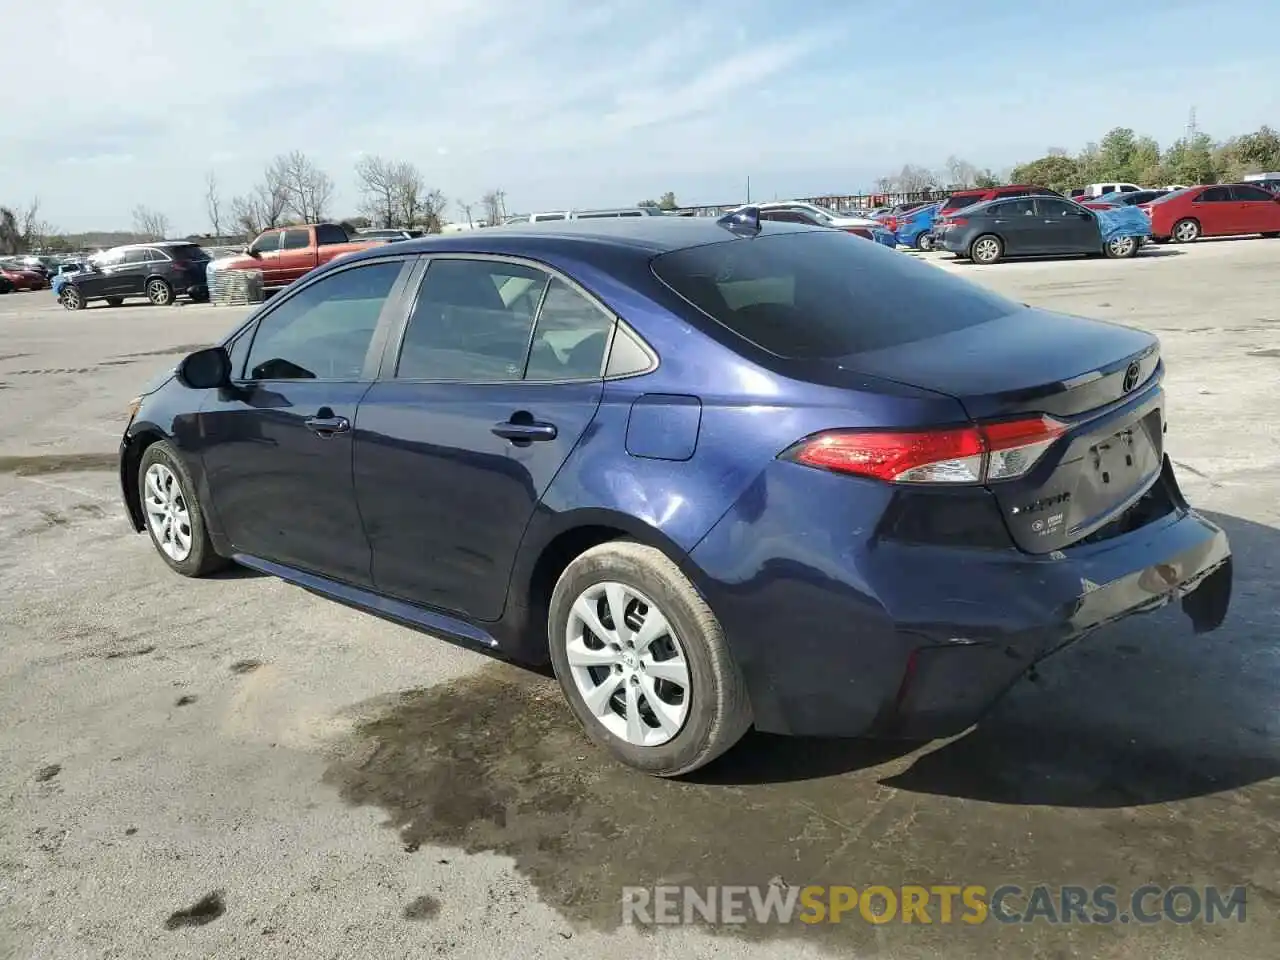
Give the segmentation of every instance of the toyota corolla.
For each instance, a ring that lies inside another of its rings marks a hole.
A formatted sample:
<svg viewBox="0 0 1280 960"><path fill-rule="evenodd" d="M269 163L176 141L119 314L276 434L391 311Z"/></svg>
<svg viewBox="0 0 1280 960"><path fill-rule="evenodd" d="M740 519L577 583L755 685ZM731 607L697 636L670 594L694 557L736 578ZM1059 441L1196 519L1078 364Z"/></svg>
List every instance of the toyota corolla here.
<svg viewBox="0 0 1280 960"><path fill-rule="evenodd" d="M401 622L526 663L551 663L571 710L594 740L630 766L667 777L692 771L729 749L749 727L782 734L935 737L961 732L1037 661L1105 624L1177 600L1200 633L1221 624L1230 598L1231 558L1225 534L1186 503L1165 450L1164 366L1157 338L1139 329L1033 309L893 251L837 231L764 221L749 207L725 218L647 218L514 226L373 247L316 270L253 313L218 345L193 353L135 400L120 450L120 477L129 519L177 574L198 577L234 561Z"/></svg>

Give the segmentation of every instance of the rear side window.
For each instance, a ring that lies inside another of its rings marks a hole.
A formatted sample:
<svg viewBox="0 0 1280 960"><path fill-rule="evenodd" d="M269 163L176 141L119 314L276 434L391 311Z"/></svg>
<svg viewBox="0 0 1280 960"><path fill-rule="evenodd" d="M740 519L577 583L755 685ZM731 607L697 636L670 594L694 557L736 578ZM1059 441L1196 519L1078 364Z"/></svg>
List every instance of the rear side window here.
<svg viewBox="0 0 1280 960"><path fill-rule="evenodd" d="M935 267L838 231L789 233L709 244L661 255L652 262L657 277L708 316L737 335L778 356L801 359L841 357L935 337L1016 312L1018 304Z"/></svg>
<svg viewBox="0 0 1280 960"><path fill-rule="evenodd" d="M525 379L542 381L592 379L602 376L605 355L614 319L560 279L554 277L547 288L537 319Z"/></svg>
<svg viewBox="0 0 1280 960"><path fill-rule="evenodd" d="M310 244L310 231L304 228L299 229L295 228L284 231L282 249L287 250L306 249Z"/></svg>
<svg viewBox="0 0 1280 960"><path fill-rule="evenodd" d="M1005 201L994 205L988 211L1000 217L1021 216L1034 216L1036 213L1034 201L1029 198L1019 198Z"/></svg>
<svg viewBox="0 0 1280 960"><path fill-rule="evenodd" d="M405 334L396 372L397 378L483 382L517 381L523 378L534 319L550 277L545 272L525 265L495 261L441 258L430 262Z"/></svg>
<svg viewBox="0 0 1280 960"><path fill-rule="evenodd" d="M177 261L198 262L206 262L211 259L207 251L195 243L168 247L167 251L169 258Z"/></svg>
<svg viewBox="0 0 1280 960"><path fill-rule="evenodd" d="M1205 190L1194 202L1228 202L1232 200L1230 188L1226 187L1214 187Z"/></svg>
<svg viewBox="0 0 1280 960"><path fill-rule="evenodd" d="M340 244L350 242L350 239L343 228L335 224L320 224L315 227L317 244L322 245ZM377 231L377 235L386 236L390 235L395 236L397 232L387 231Z"/></svg>

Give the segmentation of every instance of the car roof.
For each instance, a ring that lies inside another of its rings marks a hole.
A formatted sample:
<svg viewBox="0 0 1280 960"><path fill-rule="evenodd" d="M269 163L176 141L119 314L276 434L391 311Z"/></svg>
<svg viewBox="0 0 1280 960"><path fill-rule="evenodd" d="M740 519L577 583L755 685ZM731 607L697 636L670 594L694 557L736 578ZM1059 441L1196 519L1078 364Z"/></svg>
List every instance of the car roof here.
<svg viewBox="0 0 1280 960"><path fill-rule="evenodd" d="M714 217L663 217L611 218L520 223L402 241L393 245L394 254L422 254L454 252L524 255L590 248L632 252L647 258L689 247L734 240L734 234L718 224ZM762 221L762 233L802 232L815 229L804 225ZM388 247L377 247L343 257L341 263L387 255Z"/></svg>

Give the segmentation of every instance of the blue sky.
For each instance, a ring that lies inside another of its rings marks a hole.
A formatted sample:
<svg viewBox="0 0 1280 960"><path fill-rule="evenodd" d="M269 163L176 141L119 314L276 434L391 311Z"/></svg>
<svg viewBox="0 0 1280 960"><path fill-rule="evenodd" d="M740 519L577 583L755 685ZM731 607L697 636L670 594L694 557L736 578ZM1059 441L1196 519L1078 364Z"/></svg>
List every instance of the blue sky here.
<svg viewBox="0 0 1280 960"><path fill-rule="evenodd" d="M0 151L0 203L19 205L38 195L45 219L65 230L127 228L137 202L165 212L176 232L205 231L204 178L212 170L227 195L246 190L274 154L300 148L328 171L338 186L334 214L353 214L359 202L352 168L361 152L414 161L449 199L474 201L489 188L505 189L510 210L626 204L673 189L682 203L741 200L748 175L756 198L860 190L907 162L940 168L950 154L999 170L1058 146L1074 150L1118 124L1167 142L1182 134L1192 104L1202 129L1218 138L1280 122L1280 4L1273 0L1161 0L1157 3L1061 2L794 0L229 0L200 3L44 1L28 42L5 42L6 75L29 83L9 84Z"/></svg>

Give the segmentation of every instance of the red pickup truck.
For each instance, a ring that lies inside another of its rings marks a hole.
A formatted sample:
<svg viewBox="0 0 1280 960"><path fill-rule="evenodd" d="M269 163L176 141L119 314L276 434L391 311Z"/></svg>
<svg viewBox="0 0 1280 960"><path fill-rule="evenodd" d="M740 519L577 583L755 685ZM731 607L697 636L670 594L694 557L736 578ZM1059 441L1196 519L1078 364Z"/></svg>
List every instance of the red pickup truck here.
<svg viewBox="0 0 1280 960"><path fill-rule="evenodd" d="M218 270L262 270L264 289L271 290L286 286L320 265L328 262L343 254L383 244L385 240L353 240L342 226L330 222L310 225L275 228L263 232L252 242L243 255L218 263Z"/></svg>

